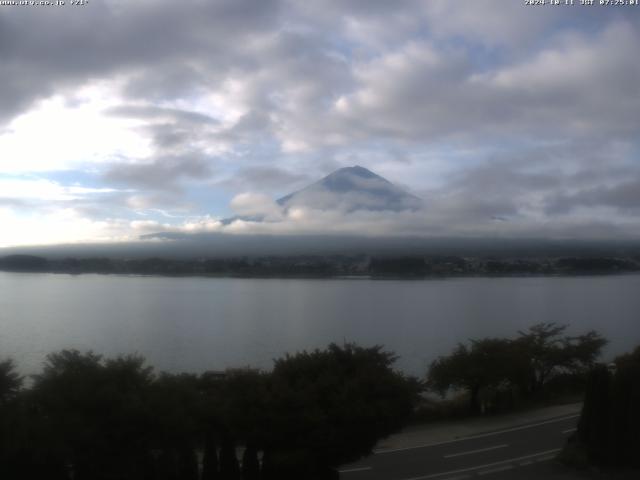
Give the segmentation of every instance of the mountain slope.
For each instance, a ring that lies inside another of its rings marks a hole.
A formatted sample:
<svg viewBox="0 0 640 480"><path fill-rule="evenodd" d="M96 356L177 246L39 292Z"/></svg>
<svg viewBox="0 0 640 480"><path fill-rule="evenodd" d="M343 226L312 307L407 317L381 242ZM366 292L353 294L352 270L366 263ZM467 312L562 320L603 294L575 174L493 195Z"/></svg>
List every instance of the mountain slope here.
<svg viewBox="0 0 640 480"><path fill-rule="evenodd" d="M389 210L393 211L414 210L421 206L421 199L408 193L382 177L361 166L354 166L339 169L313 184L303 189L285 196L277 200L277 203L286 208L301 206L325 210L338 210L350 212L358 210L372 210L376 211Z"/></svg>

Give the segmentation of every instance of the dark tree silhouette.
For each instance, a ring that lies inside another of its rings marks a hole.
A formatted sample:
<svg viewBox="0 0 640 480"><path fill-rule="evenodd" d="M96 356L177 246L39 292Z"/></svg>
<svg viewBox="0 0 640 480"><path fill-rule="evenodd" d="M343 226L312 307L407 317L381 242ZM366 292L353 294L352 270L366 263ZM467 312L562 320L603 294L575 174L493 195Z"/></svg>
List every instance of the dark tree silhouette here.
<svg viewBox="0 0 640 480"><path fill-rule="evenodd" d="M521 375L523 364L522 358L516 351L512 342L505 339L490 338L481 340L472 340L469 347L460 343L450 356L437 358L431 365L428 374L428 386L444 395L450 388L463 389L469 393L469 410L473 413L479 413L481 408L479 397L481 389L491 387L497 387L506 382L515 382Z"/></svg>
<svg viewBox="0 0 640 480"><path fill-rule="evenodd" d="M270 391L269 420L271 427L267 429L269 435L264 444L269 467L277 471L281 479L290 476L294 478L324 478L332 473L330 468L352 461L370 453L377 441L401 428L411 413L420 388L416 380L407 378L391 369L396 356L380 347L362 348L349 343L343 346L332 344L327 349L300 353L277 360L271 376Z"/></svg>
<svg viewBox="0 0 640 480"><path fill-rule="evenodd" d="M0 362L0 406L12 399L17 395L21 388L23 383L23 379L15 370L15 365L12 359L8 359Z"/></svg>
<svg viewBox="0 0 640 480"><path fill-rule="evenodd" d="M27 431L26 414L25 409L18 404L16 400L21 390L23 379L15 370L15 366L11 358L0 362L0 466L4 475L12 475L25 474L29 460L28 453L24 449L29 440L29 435Z"/></svg>
<svg viewBox="0 0 640 480"><path fill-rule="evenodd" d="M151 369L143 366L144 360L138 357L124 357L104 362L101 357L90 352L85 354L75 351L63 351L48 356L43 373L35 377L33 389L34 400L42 413L43 426L50 434L52 443L57 445L60 453L59 461L70 466L76 480L111 478L115 476L123 479L144 477L148 469L151 418L146 407L146 396L152 380Z"/></svg>
<svg viewBox="0 0 640 480"><path fill-rule="evenodd" d="M222 373L207 372L203 375L154 373L139 356L106 359L97 354L66 350L49 355L41 373L35 377L31 387L24 390L11 362L1 363L2 401L0 405L0 462L3 479L98 480L185 480L318 479L337 478L334 467L369 453L378 439L400 428L411 413L419 390L419 383L392 370L394 356L378 347L370 348L331 345L328 349L288 356L277 361L272 373L249 370L235 370ZM242 469L236 455L236 446L244 449Z"/></svg>
<svg viewBox="0 0 640 480"><path fill-rule="evenodd" d="M599 464L605 462L608 455L609 431L611 408L610 388L611 384L611 375L605 366L600 365L592 369L589 374L582 413L578 425L578 431L581 438L588 447L587 456Z"/></svg>
<svg viewBox="0 0 640 480"><path fill-rule="evenodd" d="M595 366L589 374L584 403L576 434L570 441L565 450L565 458L576 458L576 453L584 455L589 463L607 466L640 468L640 346L630 354L621 356L616 359L614 368L608 368L602 365Z"/></svg>
<svg viewBox="0 0 640 480"><path fill-rule="evenodd" d="M531 327L525 332L519 331L520 336L516 341L518 351L529 359L528 384L527 388L529 393L534 393L540 390L554 374L562 371L574 373L586 373L595 363L607 341L595 331L590 331L583 335L577 336L562 336L568 325L558 325L554 323L539 323Z"/></svg>
<svg viewBox="0 0 640 480"><path fill-rule="evenodd" d="M240 480L240 468L236 453L236 445L230 437L226 436L222 441L220 453L220 478L223 480Z"/></svg>
<svg viewBox="0 0 640 480"><path fill-rule="evenodd" d="M217 480L220 478L219 473L219 466L217 450L217 444L213 435L208 433L205 438L202 468L202 480Z"/></svg>
<svg viewBox="0 0 640 480"><path fill-rule="evenodd" d="M175 374L161 373L150 386L148 390L147 404L148 412L152 420L150 424L150 431L153 437L149 444L152 449L162 453L162 460L174 466L179 478L192 478L199 471L195 451L202 442L202 407L203 401L198 376L191 374Z"/></svg>
<svg viewBox="0 0 640 480"><path fill-rule="evenodd" d="M248 444L245 449L242 460L242 476L243 480L260 480L260 466L258 458L258 452L256 447L252 444Z"/></svg>
<svg viewBox="0 0 640 480"><path fill-rule="evenodd" d="M591 331L579 336L562 336L567 327L550 323L541 323L531 327L525 332L519 332L520 336L514 340L495 338L489 338L470 341L470 345L459 344L450 355L440 357L431 364L428 374L428 387L444 395L450 388L467 390L469 397L469 408L471 413L481 412L480 395L481 389L507 389L511 396L514 389L527 396L533 396L542 390L550 380L560 374L585 375L589 368L594 364L606 342L597 332Z"/></svg>

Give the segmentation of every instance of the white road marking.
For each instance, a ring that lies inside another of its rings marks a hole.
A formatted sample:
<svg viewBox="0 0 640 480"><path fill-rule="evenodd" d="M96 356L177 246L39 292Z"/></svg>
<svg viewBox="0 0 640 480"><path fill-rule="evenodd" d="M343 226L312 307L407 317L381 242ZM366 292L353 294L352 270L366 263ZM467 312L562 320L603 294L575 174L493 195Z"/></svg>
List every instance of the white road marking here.
<svg viewBox="0 0 640 480"><path fill-rule="evenodd" d="M443 458L451 458L472 454L479 453L492 450L509 447L508 446L508 444L501 444L503 445L498 445L469 451L456 453L443 456L445 457Z"/></svg>
<svg viewBox="0 0 640 480"><path fill-rule="evenodd" d="M555 455L551 455L549 456L545 456L540 458L536 458L535 462L543 462L553 460L555 457Z"/></svg>
<svg viewBox="0 0 640 480"><path fill-rule="evenodd" d="M503 466L497 467L491 469L478 472L478 475L485 475L499 472L509 470L513 468L513 465L507 465Z"/></svg>
<svg viewBox="0 0 640 480"><path fill-rule="evenodd" d="M403 479L404 480L423 480L450 475L454 475L460 473L465 473L506 464L513 463L532 458L559 452L562 449L558 448L558 449L549 450L519 457L472 467L450 471Z"/></svg>
<svg viewBox="0 0 640 480"><path fill-rule="evenodd" d="M370 470L373 468L371 467L356 467L354 468L339 470L339 473L348 473L364 471Z"/></svg>
<svg viewBox="0 0 640 480"><path fill-rule="evenodd" d="M576 428L572 428L564 430L560 433L565 434L566 434L574 432L578 429Z"/></svg>
<svg viewBox="0 0 640 480"><path fill-rule="evenodd" d="M487 437L526 429L553 423L555 423L579 417L579 414L564 417L526 425L519 426L493 432L468 436L446 441L401 448L378 450L374 450L374 454L378 455L417 449L449 444L469 440Z"/></svg>

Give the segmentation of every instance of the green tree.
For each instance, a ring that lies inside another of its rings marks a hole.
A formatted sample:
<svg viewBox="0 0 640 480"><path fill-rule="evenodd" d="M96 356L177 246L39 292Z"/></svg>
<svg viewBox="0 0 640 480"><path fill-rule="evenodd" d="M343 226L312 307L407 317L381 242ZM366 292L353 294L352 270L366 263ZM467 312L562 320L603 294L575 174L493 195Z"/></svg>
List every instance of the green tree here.
<svg viewBox="0 0 640 480"><path fill-rule="evenodd" d="M269 469L278 471L279 478L325 478L333 475L331 468L357 459L370 453L377 441L401 428L413 410L420 387L416 380L404 376L391 369L396 357L380 347L364 348L349 344L341 346L332 343L327 349L300 353L277 360L271 376L268 415L267 437L263 444Z"/></svg>
<svg viewBox="0 0 640 480"><path fill-rule="evenodd" d="M153 437L150 443L152 449L156 452L160 452L159 457L161 464L161 469L181 480L189 480L196 477L198 469L196 449L204 444L204 430L203 419L204 399L198 375L185 373L173 374L163 372L156 377L154 382L150 386L147 407L151 421L149 429ZM209 473L211 458L207 458Z"/></svg>
<svg viewBox="0 0 640 480"><path fill-rule="evenodd" d="M202 480L217 480L220 478L219 471L219 465L217 449L217 443L213 434L207 433L205 439L202 466Z"/></svg>
<svg viewBox="0 0 640 480"><path fill-rule="evenodd" d="M611 385L611 374L604 365L597 365L589 372L582 412L578 424L578 431L581 438L588 447L587 455L593 462L604 463L609 455L608 449L610 432L611 397L610 393Z"/></svg>
<svg viewBox="0 0 640 480"><path fill-rule="evenodd" d="M223 480L240 480L240 466L236 454L236 445L230 436L225 436L222 441L220 452L220 478Z"/></svg>
<svg viewBox="0 0 640 480"><path fill-rule="evenodd" d="M589 463L593 464L618 467L640 467L640 346L631 353L618 357L613 366L596 365L589 373L584 403L576 435L571 439L565 450L565 458L586 458Z"/></svg>
<svg viewBox="0 0 640 480"><path fill-rule="evenodd" d="M88 479L95 480L106 478L132 479L146 477L150 462L149 445L152 439L151 426L154 420L149 416L147 398L153 377L150 368L145 366L142 358L133 356L104 361L99 355L71 350L65 350L48 356L42 373L34 378L33 400L42 414L41 422L44 429L50 433L50 442L56 445L64 463L71 466L76 480Z"/></svg>
<svg viewBox="0 0 640 480"><path fill-rule="evenodd" d="M610 449L611 455L611 462L615 465L634 467L640 467L640 346L630 353L619 357L615 361L616 367L612 380L611 421L611 429L612 445Z"/></svg>
<svg viewBox="0 0 640 480"><path fill-rule="evenodd" d="M21 389L23 382L23 378L15 370L15 365L12 359L8 359L0 362L0 407L7 402L15 397Z"/></svg>
<svg viewBox="0 0 640 480"><path fill-rule="evenodd" d="M489 338L478 340L471 340L469 346L460 343L450 355L440 357L431 364L427 375L429 388L439 392L443 395L451 389L461 389L469 392L469 412L476 413L481 411L480 393L485 389L506 389L512 399L514 389L525 395L533 395L545 387L549 380L560 374L584 375L595 362L607 341L594 330L578 336L563 335L567 326L550 323L540 323L531 327L525 332L519 332L519 337L514 340L498 338Z"/></svg>
<svg viewBox="0 0 640 480"><path fill-rule="evenodd" d="M523 364L523 358L514 346L513 342L506 339L489 338L480 340L470 340L470 347L460 343L450 355L441 357L434 361L429 368L427 386L445 395L451 388L466 390L469 395L469 410L473 413L481 412L480 397L481 389L490 388L497 388L506 383L515 383L522 374Z"/></svg>
<svg viewBox="0 0 640 480"><path fill-rule="evenodd" d="M268 374L254 369L232 369L225 372L205 372L199 378L199 387L202 398L199 419L201 435L204 440L203 478L236 478L239 474L239 464L235 454L235 445L253 446L249 453L257 449L263 443L266 427L265 420Z"/></svg>
<svg viewBox="0 0 640 480"><path fill-rule="evenodd" d="M233 369L226 372L223 380L217 382L217 390L215 390L214 397L209 397L211 403L215 405L218 418L218 430L222 435L230 438L235 442L245 445L260 445L264 442L267 429L265 411L268 407L269 385L271 375L255 369Z"/></svg>
<svg viewBox="0 0 640 480"><path fill-rule="evenodd" d="M258 459L258 452L256 447L252 444L248 444L245 449L242 460L242 476L243 480L260 480L260 467Z"/></svg>
<svg viewBox="0 0 640 480"><path fill-rule="evenodd" d="M25 464L28 460L25 455L24 448L28 442L26 427L26 416L21 404L17 401L22 387L23 379L15 370L15 366L12 360L8 359L0 363L0 464L3 476L16 478L20 475L24 475L24 470L29 467Z"/></svg>
<svg viewBox="0 0 640 480"><path fill-rule="evenodd" d="M535 393L542 389L553 376L561 372L578 373L586 373L595 363L607 341L595 331L590 331L583 335L575 336L563 335L568 325L558 325L554 323L539 323L529 328L527 332L519 331L520 336L516 341L517 349L528 358L528 368L526 390L529 394Z"/></svg>

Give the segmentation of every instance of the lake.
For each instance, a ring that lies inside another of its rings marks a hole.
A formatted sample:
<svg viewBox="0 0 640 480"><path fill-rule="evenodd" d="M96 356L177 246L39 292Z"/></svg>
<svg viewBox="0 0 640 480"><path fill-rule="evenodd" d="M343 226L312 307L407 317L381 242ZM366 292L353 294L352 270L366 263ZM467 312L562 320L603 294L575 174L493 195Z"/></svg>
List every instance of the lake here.
<svg viewBox="0 0 640 480"><path fill-rule="evenodd" d="M329 342L355 342L364 346L381 344L401 356L396 365L408 373L422 375L435 357L449 352L458 342L489 336L512 336L531 325L541 321L571 324L568 332L578 334L594 328L611 341L604 352L607 359L640 344L640 275L580 277L469 278L416 280L191 278L11 273L0 272L0 358L14 357L22 373L37 373L47 353L65 348L88 349L108 355L139 352L157 369L178 372L248 366L270 368L273 359L287 352L326 346Z"/></svg>

